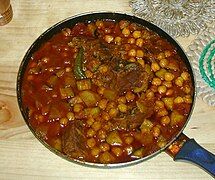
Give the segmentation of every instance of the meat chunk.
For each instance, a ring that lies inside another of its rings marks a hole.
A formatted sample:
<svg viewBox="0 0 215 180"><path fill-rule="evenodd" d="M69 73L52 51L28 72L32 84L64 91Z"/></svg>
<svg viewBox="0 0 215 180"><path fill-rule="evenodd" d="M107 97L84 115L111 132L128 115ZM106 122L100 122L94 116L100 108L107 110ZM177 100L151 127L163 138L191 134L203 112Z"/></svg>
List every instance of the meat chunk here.
<svg viewBox="0 0 215 180"><path fill-rule="evenodd" d="M62 136L62 150L65 154L74 158L83 158L87 155L86 152L86 147L85 143L86 141L86 137L84 136L83 123L81 120L77 120L75 121L70 123L66 128L63 135Z"/></svg>
<svg viewBox="0 0 215 180"><path fill-rule="evenodd" d="M145 90L148 86L148 85L150 78L149 74L142 68L140 66L133 63L127 65L118 73L117 74L117 88L120 94L121 94L127 91L133 90L136 88L146 87L145 88Z"/></svg>
<svg viewBox="0 0 215 180"><path fill-rule="evenodd" d="M140 113L138 113L134 115L129 115L125 117L121 118L115 118L111 120L113 125L112 128L114 131L115 129L122 130L120 129L126 130L130 130L135 129L141 125L145 117L144 114Z"/></svg>
<svg viewBox="0 0 215 180"><path fill-rule="evenodd" d="M136 108L136 112L133 114L131 114L121 118L118 118L118 117L111 120L112 126L113 124L112 129L117 129L132 130L140 127L144 120L145 119L151 117L153 113L154 101L153 99L150 100L146 99L141 102L142 104L142 108L141 110L137 109Z"/></svg>

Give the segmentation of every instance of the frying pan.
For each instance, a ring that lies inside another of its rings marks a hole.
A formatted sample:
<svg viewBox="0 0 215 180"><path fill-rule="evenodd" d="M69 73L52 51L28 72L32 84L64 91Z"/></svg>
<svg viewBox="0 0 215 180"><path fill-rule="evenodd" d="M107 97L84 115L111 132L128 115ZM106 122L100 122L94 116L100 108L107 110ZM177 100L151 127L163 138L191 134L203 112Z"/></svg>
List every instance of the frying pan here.
<svg viewBox="0 0 215 180"><path fill-rule="evenodd" d="M160 28L153 24L144 20L131 15L124 14L120 13L106 12L98 12L94 13L83 14L71 17L60 22L56 24L47 30L41 35L35 41L28 50L24 57L22 61L18 72L17 81L17 97L20 110L25 121L27 125L36 138L46 147L53 152L59 156L66 159L66 160L84 165L89 166L105 168L117 167L121 167L129 165L138 163L148 159L154 156L163 151L165 151L175 159L173 160L183 160L191 162L199 166L209 173L215 178L215 155L209 152L196 143L195 139L190 139L182 133L182 132L190 118L195 104L196 90L192 95L192 107L186 122L185 124L178 134L173 137L172 138L167 145L154 153L145 157L129 162L113 164L100 164L85 162L75 159L68 158L67 156L56 150L50 146L44 141L38 137L28 121L27 113L22 104L22 86L24 73L33 53L39 49L42 44L48 40L55 34L59 32L64 28L73 26L79 22L86 22L93 21L99 19L107 19L119 21L120 20L128 20L132 22L140 24L157 33L162 37L166 39L175 47L185 63L191 76L192 85L195 91L195 80L191 65L186 55L183 50L179 45L173 38Z"/></svg>

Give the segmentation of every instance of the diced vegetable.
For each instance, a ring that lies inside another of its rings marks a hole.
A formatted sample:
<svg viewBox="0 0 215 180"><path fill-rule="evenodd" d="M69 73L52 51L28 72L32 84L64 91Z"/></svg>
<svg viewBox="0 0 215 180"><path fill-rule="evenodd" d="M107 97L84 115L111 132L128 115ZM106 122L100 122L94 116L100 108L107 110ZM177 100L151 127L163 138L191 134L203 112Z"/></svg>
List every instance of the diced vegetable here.
<svg viewBox="0 0 215 180"><path fill-rule="evenodd" d="M162 98L162 102L163 101L165 105L168 110L172 110L173 108L173 99L175 98L171 97L164 97L166 98Z"/></svg>
<svg viewBox="0 0 215 180"><path fill-rule="evenodd" d="M150 120L146 119L145 119L141 125L140 127L141 131L141 132L145 133L149 133L153 126L153 124Z"/></svg>
<svg viewBox="0 0 215 180"><path fill-rule="evenodd" d="M107 151L103 153L99 156L99 158L100 162L106 164L114 161L115 160L114 156Z"/></svg>
<svg viewBox="0 0 215 180"><path fill-rule="evenodd" d="M164 79L165 75L165 73L168 71L166 70L162 68L163 69L161 69L155 73L157 77L161 78L159 79Z"/></svg>
<svg viewBox="0 0 215 180"><path fill-rule="evenodd" d="M74 93L72 89L73 88L67 87L65 88L60 88L60 90L61 98L64 99L74 97Z"/></svg>
<svg viewBox="0 0 215 180"><path fill-rule="evenodd" d="M88 107L95 106L96 104L100 99L100 97L98 96L99 95L91 91L87 90L83 91L82 91L79 93L80 97Z"/></svg>
<svg viewBox="0 0 215 180"><path fill-rule="evenodd" d="M91 89L91 83L90 79L83 79L85 80L81 80L76 82L78 90L80 91L87 90Z"/></svg>
<svg viewBox="0 0 215 180"><path fill-rule="evenodd" d="M137 132L134 134L134 138L138 141L144 146L148 145L148 144L152 143L154 138L151 132L141 133L143 132Z"/></svg>
<svg viewBox="0 0 215 180"><path fill-rule="evenodd" d="M131 155L133 158L142 158L145 154L145 148L143 147L140 148L134 151Z"/></svg>
<svg viewBox="0 0 215 180"><path fill-rule="evenodd" d="M150 66L149 64L145 64L145 70L151 79L153 76L154 76Z"/></svg>
<svg viewBox="0 0 215 180"><path fill-rule="evenodd" d="M179 113L179 112L175 110L171 113L170 118L171 120L170 125L173 126L174 126L183 121L184 117L184 116Z"/></svg>
<svg viewBox="0 0 215 180"><path fill-rule="evenodd" d="M145 113L144 114L146 113L148 108L147 107L144 101L141 101L141 99L137 101L136 100L136 104L141 113Z"/></svg>
<svg viewBox="0 0 215 180"><path fill-rule="evenodd" d="M51 143L51 144L56 150L61 151L61 139L59 138L55 139L54 138L52 142Z"/></svg>
<svg viewBox="0 0 215 180"><path fill-rule="evenodd" d="M134 87L133 91L136 93L138 93L142 91L146 91L148 87L148 83L145 83L145 82L139 87Z"/></svg>
<svg viewBox="0 0 215 180"><path fill-rule="evenodd" d="M161 136L158 137L158 139L157 143L158 147L163 148L166 144L167 142L165 138L161 135Z"/></svg>
<svg viewBox="0 0 215 180"><path fill-rule="evenodd" d="M103 93L103 96L109 100L113 100L116 99L117 96L117 92L113 90L109 89L105 89Z"/></svg>
<svg viewBox="0 0 215 180"><path fill-rule="evenodd" d="M90 116L95 117L99 116L100 112L100 108L99 107L95 107L93 108L88 108L84 109L85 112L87 116Z"/></svg>
<svg viewBox="0 0 215 180"><path fill-rule="evenodd" d="M109 133L106 139L107 140L105 141L111 145L122 145L122 141L119 135L118 131L113 131Z"/></svg>
<svg viewBox="0 0 215 180"><path fill-rule="evenodd" d="M75 60L74 71L74 72L76 79L82 79L86 78L85 74L83 70L83 62L84 50L82 46L79 51Z"/></svg>

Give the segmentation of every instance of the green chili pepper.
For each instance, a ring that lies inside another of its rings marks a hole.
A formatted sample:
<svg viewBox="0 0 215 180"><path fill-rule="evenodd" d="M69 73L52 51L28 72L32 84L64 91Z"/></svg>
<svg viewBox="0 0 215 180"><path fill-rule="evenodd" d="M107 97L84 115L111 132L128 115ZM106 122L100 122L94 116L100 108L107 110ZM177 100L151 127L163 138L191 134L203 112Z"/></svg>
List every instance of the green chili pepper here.
<svg viewBox="0 0 215 180"><path fill-rule="evenodd" d="M85 74L82 68L83 62L83 56L84 50L82 46L79 51L75 60L74 71L75 76L78 80L86 78Z"/></svg>

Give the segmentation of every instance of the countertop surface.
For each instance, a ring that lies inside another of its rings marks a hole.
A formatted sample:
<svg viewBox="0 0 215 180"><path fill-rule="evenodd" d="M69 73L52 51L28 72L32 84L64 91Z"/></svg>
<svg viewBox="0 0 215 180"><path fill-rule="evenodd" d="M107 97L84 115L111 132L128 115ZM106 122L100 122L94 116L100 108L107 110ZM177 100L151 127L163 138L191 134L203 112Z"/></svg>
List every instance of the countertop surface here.
<svg viewBox="0 0 215 180"><path fill-rule="evenodd" d="M100 169L81 166L67 161L59 157L47 149L35 138L26 125L19 111L16 96L16 79L19 66L27 50L37 37L48 28L59 21L71 16L81 13L92 11L112 11L132 13L127 0L121 0L117 1L111 0L90 0L86 1L82 0L57 0L53 1L49 0L17 0L11 2L14 14L12 21L7 25L0 27L0 179L166 179L212 179L212 177L198 167L192 164L183 162L176 162L164 152L144 162L132 166L114 169ZM211 107L204 103L201 99L197 99L192 116L184 132L188 136L195 139L199 144L214 154L215 154L215 107ZM177 38L178 42L185 50L195 37L191 36L187 38Z"/></svg>

